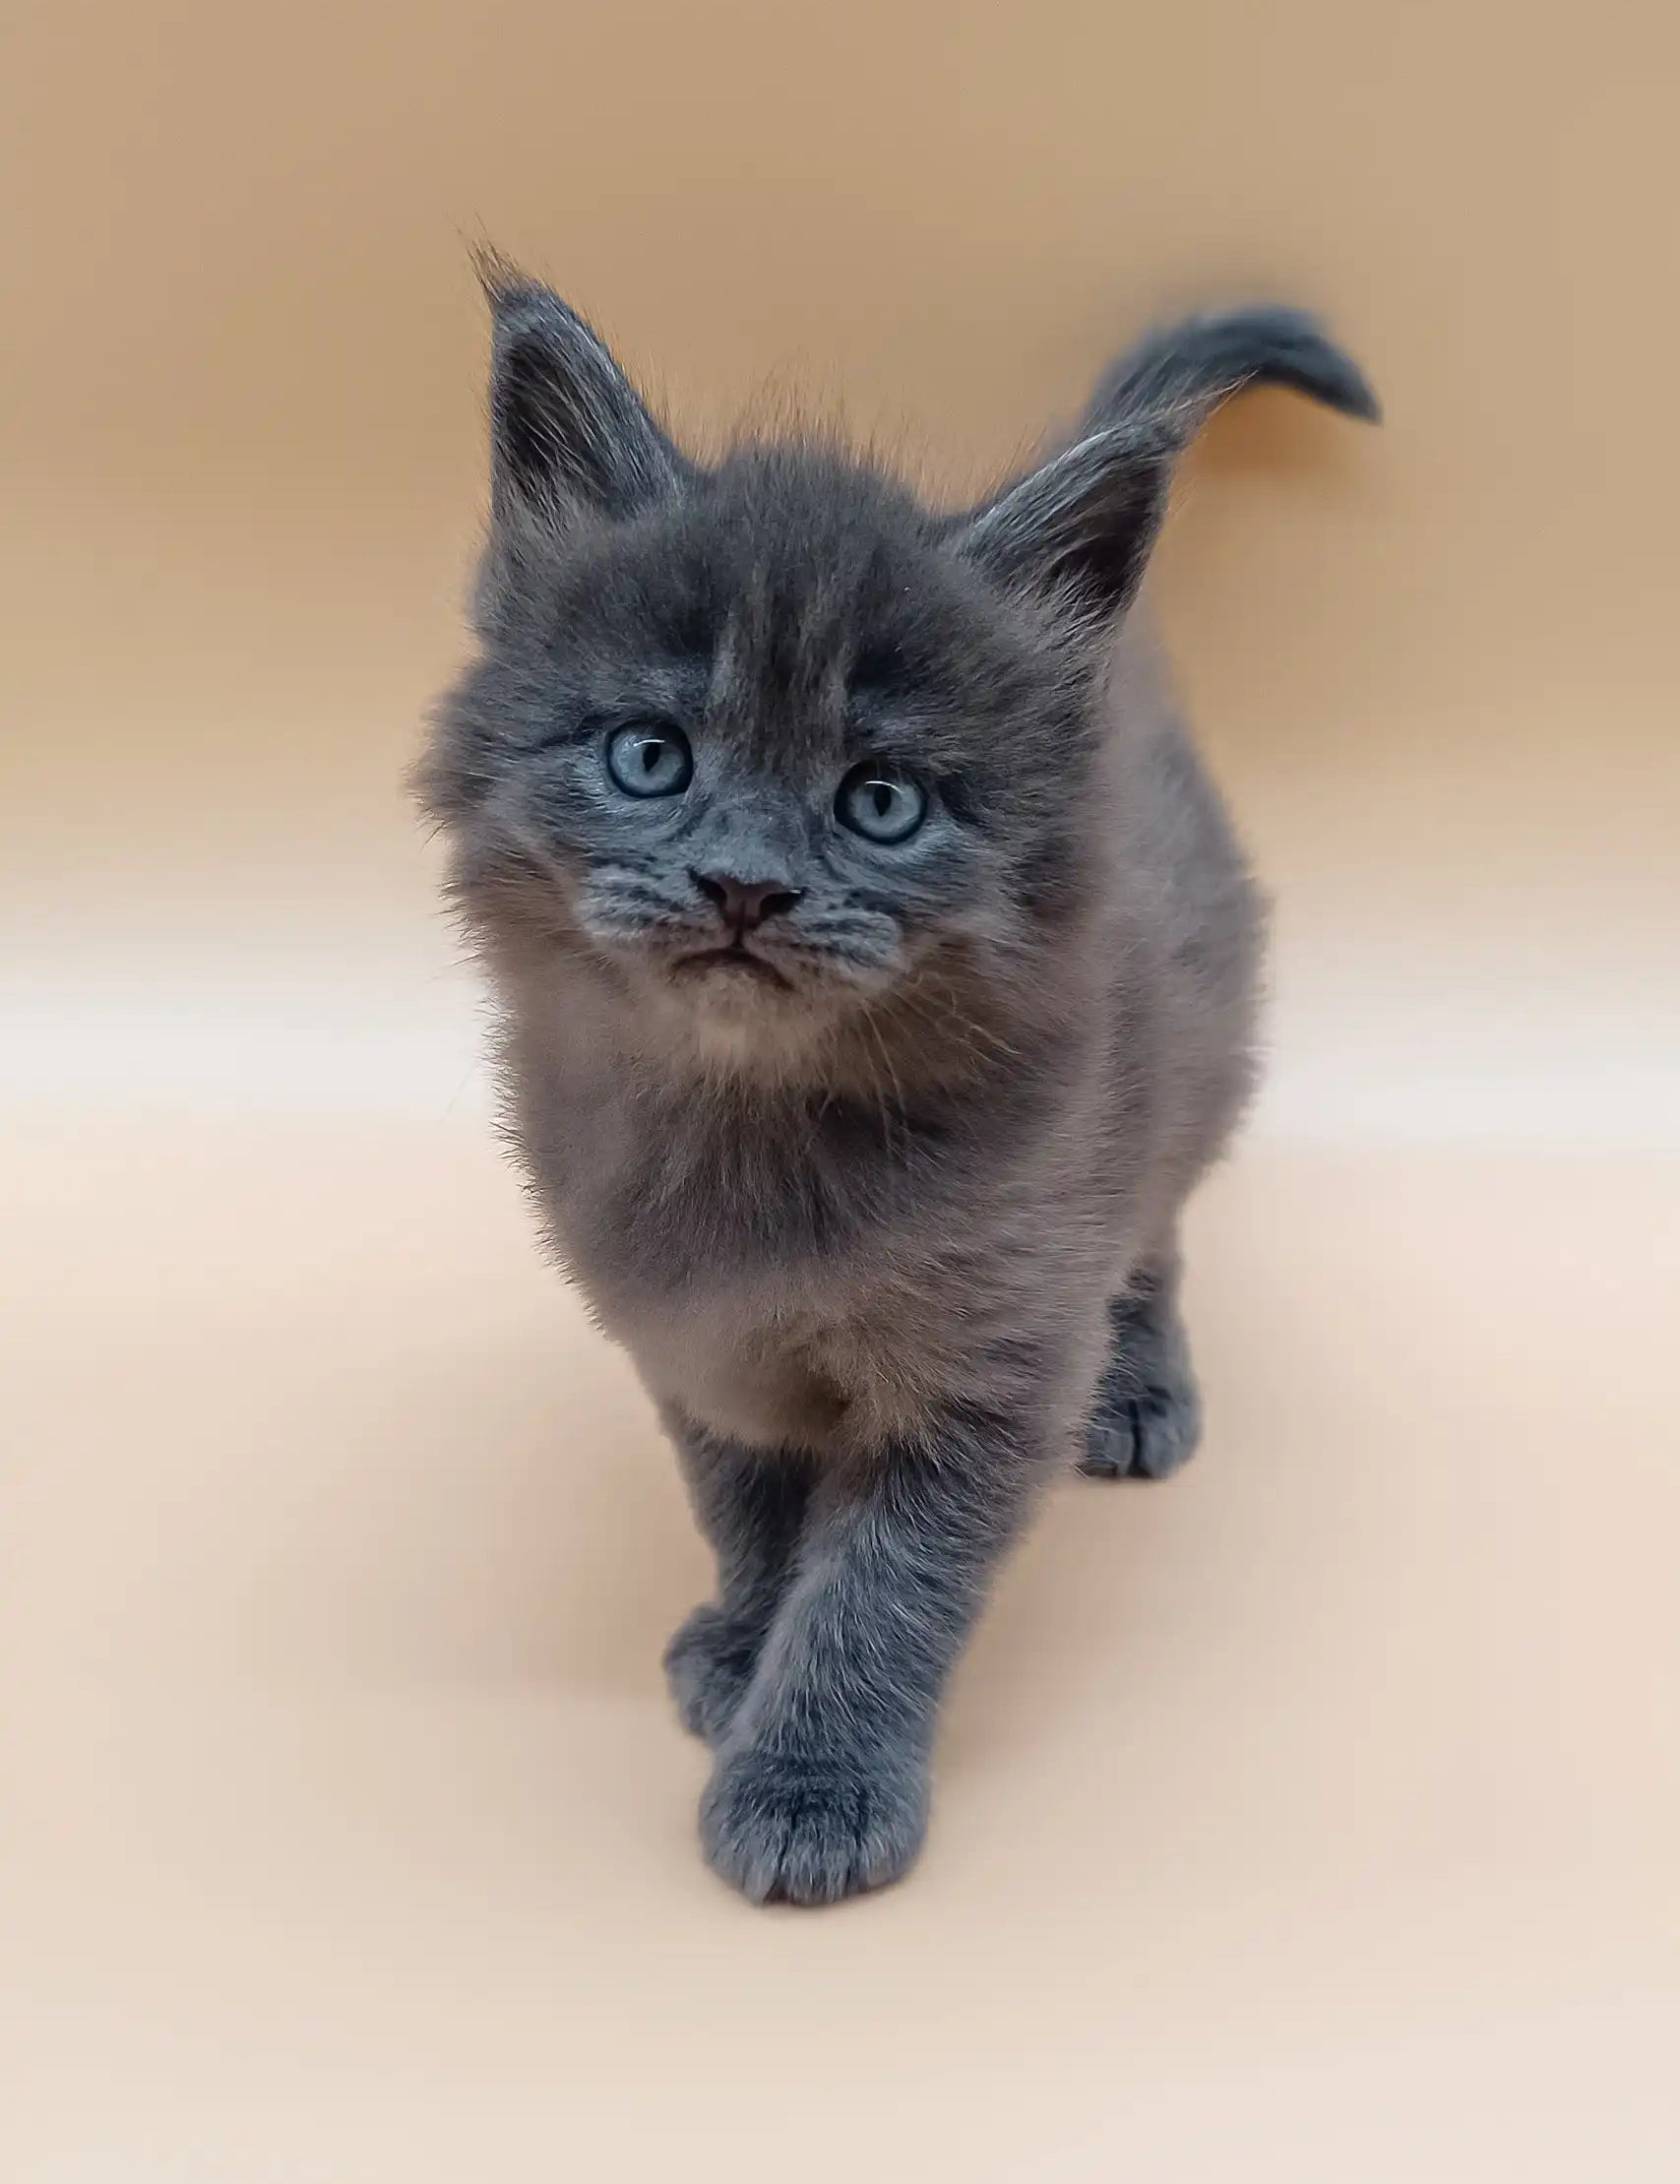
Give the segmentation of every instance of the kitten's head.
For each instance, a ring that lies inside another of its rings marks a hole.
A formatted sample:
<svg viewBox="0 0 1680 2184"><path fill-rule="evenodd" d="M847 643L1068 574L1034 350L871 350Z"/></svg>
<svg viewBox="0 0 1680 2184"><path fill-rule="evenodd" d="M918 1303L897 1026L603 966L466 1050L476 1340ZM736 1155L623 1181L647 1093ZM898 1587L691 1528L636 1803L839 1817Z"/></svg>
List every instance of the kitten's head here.
<svg viewBox="0 0 1680 2184"><path fill-rule="evenodd" d="M749 447L705 469L673 447L594 334L546 288L504 272L494 276L493 518L475 607L479 654L446 703L420 779L423 798L453 839L457 888L469 920L490 943L586 954L632 1005L747 1048L799 1042L944 964L971 978L1021 980L1086 899L1102 650L1097 637L1132 595L1158 520L1172 450L1164 436L1132 426L1093 433L965 516L938 516L857 460L811 444Z"/></svg>

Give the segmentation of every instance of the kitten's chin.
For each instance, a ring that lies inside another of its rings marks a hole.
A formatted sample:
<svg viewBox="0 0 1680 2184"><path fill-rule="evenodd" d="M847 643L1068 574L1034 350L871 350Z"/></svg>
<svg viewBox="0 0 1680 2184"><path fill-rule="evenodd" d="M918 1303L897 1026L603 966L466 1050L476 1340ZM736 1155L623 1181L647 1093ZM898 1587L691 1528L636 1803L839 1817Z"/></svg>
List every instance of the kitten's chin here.
<svg viewBox="0 0 1680 2184"><path fill-rule="evenodd" d="M713 1071L786 1082L809 1075L827 1051L837 1027L866 999L849 979L813 976L803 966L794 973L763 957L732 949L713 949L639 967L640 1011L645 1028L655 1028L675 1059Z"/></svg>
<svg viewBox="0 0 1680 2184"><path fill-rule="evenodd" d="M786 992L792 991L791 981L774 963L738 945L704 949L678 957L671 967L670 975L675 984L703 984L710 992L727 994L741 982Z"/></svg>

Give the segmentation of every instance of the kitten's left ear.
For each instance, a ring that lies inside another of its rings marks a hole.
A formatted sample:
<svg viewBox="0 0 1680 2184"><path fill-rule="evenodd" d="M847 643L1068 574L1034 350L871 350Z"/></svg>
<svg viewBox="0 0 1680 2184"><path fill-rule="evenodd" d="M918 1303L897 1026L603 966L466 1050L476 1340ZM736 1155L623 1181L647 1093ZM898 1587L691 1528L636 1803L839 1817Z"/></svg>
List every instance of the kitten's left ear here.
<svg viewBox="0 0 1680 2184"><path fill-rule="evenodd" d="M494 319L491 391L493 511L499 521L523 518L562 527L578 513L628 517L675 493L691 468L660 428L599 337L549 288L486 253L477 265Z"/></svg>
<svg viewBox="0 0 1680 2184"><path fill-rule="evenodd" d="M954 528L953 541L959 550L1004 581L1058 592L1086 610L1104 617L1118 616L1135 594L1163 516L1179 440L1163 427L1135 423L1095 430L1009 486L987 504L962 518Z"/></svg>

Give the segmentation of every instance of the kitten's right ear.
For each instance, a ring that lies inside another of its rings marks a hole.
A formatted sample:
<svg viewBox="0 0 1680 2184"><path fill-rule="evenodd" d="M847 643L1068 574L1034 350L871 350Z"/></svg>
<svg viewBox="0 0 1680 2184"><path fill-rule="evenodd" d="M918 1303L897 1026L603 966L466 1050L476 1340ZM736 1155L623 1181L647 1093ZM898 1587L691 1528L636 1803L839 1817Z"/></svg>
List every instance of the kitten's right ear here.
<svg viewBox="0 0 1680 2184"><path fill-rule="evenodd" d="M545 528L563 528L579 515L629 517L675 494L692 468L660 429L621 368L592 329L551 290L490 253L480 253L476 266L494 318L490 402L492 432L492 506L498 523L533 520Z"/></svg>
<svg viewBox="0 0 1680 2184"><path fill-rule="evenodd" d="M957 520L951 530L959 550L1002 580L1042 588L1104 621L1121 614L1137 589L1163 515L1178 444L1173 435L1152 422L1096 429L1007 487L990 502Z"/></svg>

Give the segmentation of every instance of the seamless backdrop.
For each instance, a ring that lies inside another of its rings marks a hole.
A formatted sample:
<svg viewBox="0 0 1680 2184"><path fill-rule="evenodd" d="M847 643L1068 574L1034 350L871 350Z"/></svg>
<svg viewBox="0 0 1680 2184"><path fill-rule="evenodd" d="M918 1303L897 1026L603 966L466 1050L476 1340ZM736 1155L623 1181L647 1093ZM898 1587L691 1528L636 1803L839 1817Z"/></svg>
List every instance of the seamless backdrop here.
<svg viewBox="0 0 1680 2184"><path fill-rule="evenodd" d="M1676 18L1658 4L1092 5L295 1L17 0L0 67L0 837L1 1721L13 1853L0 1862L0 2145L19 2183L612 2174L840 2177L896 2145L904 2174L1442 2179L1673 2174L1676 1865L1673 1329L1680 1180L1676 667ZM400 780L452 666L482 493L480 237L520 258L588 311L700 445L754 419L839 414L946 496L1006 468L1143 319L1186 303L1268 295L1320 307L1380 388L1380 433L1268 394L1222 416L1187 468L1152 588L1182 683L1277 905L1271 1074L1243 1154L1204 1203L1192 1302L1215 1421L1198 1469L1161 1496L1059 1496L963 1681L935 1846L910 1887L828 1920L754 1919L708 1881L688 1838L701 1762L664 1716L656 1651L706 1576L644 1403L537 1257L488 1131L475 1007Z"/></svg>

